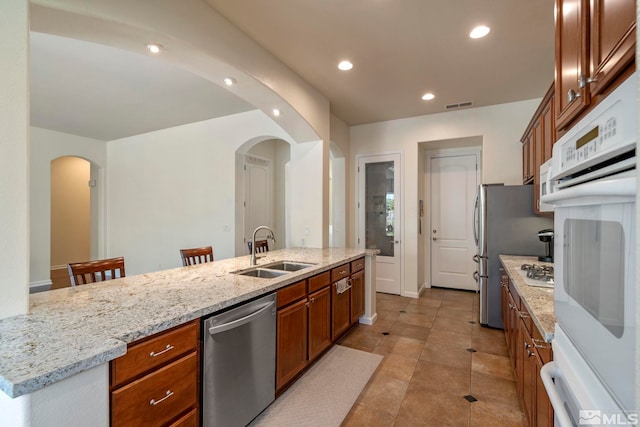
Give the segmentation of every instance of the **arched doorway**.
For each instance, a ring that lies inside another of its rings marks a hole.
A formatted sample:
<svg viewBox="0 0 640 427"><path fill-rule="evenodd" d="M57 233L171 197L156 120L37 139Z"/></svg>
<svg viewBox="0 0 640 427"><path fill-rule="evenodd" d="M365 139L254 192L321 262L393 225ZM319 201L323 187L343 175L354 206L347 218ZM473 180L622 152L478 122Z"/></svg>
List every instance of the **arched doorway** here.
<svg viewBox="0 0 640 427"><path fill-rule="evenodd" d="M280 249L288 246L288 214L288 166L290 159L290 147L289 143L280 139L267 138L263 139L259 138L246 143L236 151L237 162L236 185L236 248L235 252L237 256L249 253L247 242L252 239L252 232L258 225L268 225L274 232L276 243L269 242L270 249Z"/></svg>
<svg viewBox="0 0 640 427"><path fill-rule="evenodd" d="M92 259L92 254L95 254L97 246L96 235L97 222L94 213L97 207L97 198L94 190L96 186L96 167L88 160L74 156L62 156L51 161L51 213L50 218L51 226L50 254L52 290L70 285L66 267L68 263Z"/></svg>

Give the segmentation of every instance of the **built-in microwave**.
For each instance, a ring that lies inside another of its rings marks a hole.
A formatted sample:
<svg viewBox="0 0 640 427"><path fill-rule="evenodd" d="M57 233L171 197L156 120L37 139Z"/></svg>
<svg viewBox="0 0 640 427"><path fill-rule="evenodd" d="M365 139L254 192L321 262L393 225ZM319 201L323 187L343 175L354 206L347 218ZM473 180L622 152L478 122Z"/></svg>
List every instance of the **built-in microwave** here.
<svg viewBox="0 0 640 427"><path fill-rule="evenodd" d="M553 341L554 361L542 368L542 378L561 426L592 424L593 419L615 421L625 424L638 419L635 393L636 373L636 279L635 275L636 243L636 150L637 132L636 77L634 73L554 144L552 160L541 201L554 205L554 267L555 271L554 310L557 322Z"/></svg>

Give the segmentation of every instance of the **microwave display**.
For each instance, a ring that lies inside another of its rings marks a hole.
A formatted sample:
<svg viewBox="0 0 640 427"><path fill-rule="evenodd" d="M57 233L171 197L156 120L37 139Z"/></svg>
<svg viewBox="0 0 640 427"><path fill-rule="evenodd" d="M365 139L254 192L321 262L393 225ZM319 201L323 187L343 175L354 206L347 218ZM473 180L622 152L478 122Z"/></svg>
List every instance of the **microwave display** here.
<svg viewBox="0 0 640 427"><path fill-rule="evenodd" d="M598 137L599 135L599 126L595 126L594 128L578 139L577 139L575 148L578 149L582 147Z"/></svg>

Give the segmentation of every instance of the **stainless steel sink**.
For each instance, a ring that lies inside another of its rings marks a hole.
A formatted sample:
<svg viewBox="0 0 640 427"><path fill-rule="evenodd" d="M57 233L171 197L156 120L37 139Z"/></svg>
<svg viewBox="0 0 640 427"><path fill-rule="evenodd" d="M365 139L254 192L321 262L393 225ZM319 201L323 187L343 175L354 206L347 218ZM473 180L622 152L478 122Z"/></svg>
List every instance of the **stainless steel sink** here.
<svg viewBox="0 0 640 427"><path fill-rule="evenodd" d="M312 266L316 264L299 262L289 261L280 261L282 262L273 263L262 266L267 269L284 271L291 272L301 270Z"/></svg>
<svg viewBox="0 0 640 427"><path fill-rule="evenodd" d="M235 272L235 274L254 277L265 278L273 278L281 276L286 274L289 272L285 271L274 270L263 268L256 268L245 271Z"/></svg>

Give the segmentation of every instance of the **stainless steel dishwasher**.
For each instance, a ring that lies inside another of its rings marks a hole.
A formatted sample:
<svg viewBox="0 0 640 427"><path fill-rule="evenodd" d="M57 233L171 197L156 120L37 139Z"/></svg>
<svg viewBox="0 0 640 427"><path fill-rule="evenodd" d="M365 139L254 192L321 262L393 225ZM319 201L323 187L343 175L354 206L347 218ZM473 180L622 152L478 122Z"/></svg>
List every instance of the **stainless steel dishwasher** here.
<svg viewBox="0 0 640 427"><path fill-rule="evenodd" d="M204 349L203 347L202 422L203 427L226 427L245 426L275 399L276 313L276 294L271 294L220 314L216 314L203 320Z"/></svg>

